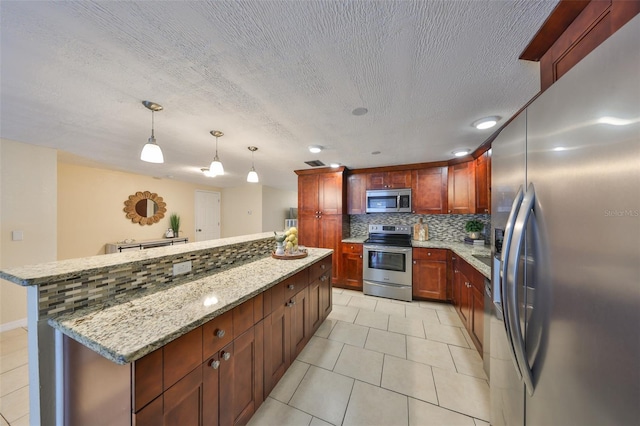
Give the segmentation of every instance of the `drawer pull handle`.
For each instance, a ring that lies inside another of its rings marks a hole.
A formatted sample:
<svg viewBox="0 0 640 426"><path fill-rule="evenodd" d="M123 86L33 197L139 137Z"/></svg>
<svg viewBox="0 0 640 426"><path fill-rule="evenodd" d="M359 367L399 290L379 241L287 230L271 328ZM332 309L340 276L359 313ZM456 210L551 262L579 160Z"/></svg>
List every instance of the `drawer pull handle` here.
<svg viewBox="0 0 640 426"><path fill-rule="evenodd" d="M230 359L231 355L230 353L225 351L225 352L222 353L222 358L226 361L228 361Z"/></svg>
<svg viewBox="0 0 640 426"><path fill-rule="evenodd" d="M218 369L220 365L220 361L218 360L214 360L212 361L210 366L214 369Z"/></svg>
<svg viewBox="0 0 640 426"><path fill-rule="evenodd" d="M223 338L225 335L225 331L223 329L219 329L215 331L215 336L219 338Z"/></svg>

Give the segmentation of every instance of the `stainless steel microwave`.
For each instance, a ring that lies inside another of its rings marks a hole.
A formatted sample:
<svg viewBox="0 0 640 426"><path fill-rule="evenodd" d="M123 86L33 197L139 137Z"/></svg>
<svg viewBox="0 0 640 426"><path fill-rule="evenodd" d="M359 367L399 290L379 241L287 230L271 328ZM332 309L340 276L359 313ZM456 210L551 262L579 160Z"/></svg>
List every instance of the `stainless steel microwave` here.
<svg viewBox="0 0 640 426"><path fill-rule="evenodd" d="M390 190L366 190L366 213L381 213L400 212L411 213L411 188L406 189Z"/></svg>

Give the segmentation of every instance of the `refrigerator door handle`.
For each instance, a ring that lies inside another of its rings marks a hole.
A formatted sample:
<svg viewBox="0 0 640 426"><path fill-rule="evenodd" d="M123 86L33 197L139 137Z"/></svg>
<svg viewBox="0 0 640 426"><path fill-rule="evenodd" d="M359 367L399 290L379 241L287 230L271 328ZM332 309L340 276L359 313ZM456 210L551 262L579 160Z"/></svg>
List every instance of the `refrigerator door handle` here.
<svg viewBox="0 0 640 426"><path fill-rule="evenodd" d="M520 367L521 373L529 395L533 395L534 389L531 367L529 365L525 352L525 348L523 334L520 326L517 287L518 270L522 244L526 231L526 226L533 210L535 199L535 190L533 184L530 184L522 202L514 227L514 235L518 236L510 242L512 246L509 251L507 283L509 287L506 297L505 305L509 315L505 320L509 321L511 332L511 337L514 347L516 358Z"/></svg>
<svg viewBox="0 0 640 426"><path fill-rule="evenodd" d="M514 227L518 214L520 210L524 195L523 187L521 185L514 199L510 213L505 227L504 236L504 241L502 246L500 280L499 290L500 292L499 299L503 302L501 311L504 319L504 326L508 341L511 354L515 369L519 379L522 379L521 369L516 355L514 342L512 336L511 327L509 318L512 314L508 309L507 299L509 294L508 269L508 262L511 244L513 239Z"/></svg>

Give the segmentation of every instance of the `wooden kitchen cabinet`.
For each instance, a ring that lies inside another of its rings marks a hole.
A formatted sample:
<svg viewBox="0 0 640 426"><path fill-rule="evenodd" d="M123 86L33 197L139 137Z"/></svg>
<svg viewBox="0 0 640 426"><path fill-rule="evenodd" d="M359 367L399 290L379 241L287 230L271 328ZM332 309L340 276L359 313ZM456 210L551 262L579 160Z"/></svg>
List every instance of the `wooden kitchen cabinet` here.
<svg viewBox="0 0 640 426"><path fill-rule="evenodd" d="M309 303L307 290L308 286L309 272L305 270L287 279L268 290L269 295L265 299L270 299L271 313L265 317L264 354L264 392L265 398L280 379L295 357L298 345L310 334L309 317L305 321L304 314L309 312Z"/></svg>
<svg viewBox="0 0 640 426"><path fill-rule="evenodd" d="M261 305L263 296L259 295L251 299L135 362L133 370L134 384L134 411L133 420L135 425L190 425L213 424L229 425L246 424L263 400L264 394L263 363L264 337L261 309L256 309L256 302ZM158 396L148 404L149 397Z"/></svg>
<svg viewBox="0 0 640 426"><path fill-rule="evenodd" d="M475 182L475 164L474 160L449 166L448 174L448 213L453 214L471 214L476 213L476 200L475 193L476 189Z"/></svg>
<svg viewBox="0 0 640 426"><path fill-rule="evenodd" d="M338 274L340 272L339 263L341 259L340 252L342 238L349 233L349 218L343 209L346 205L346 181L344 177L345 166L338 169L305 170L297 170L298 177L298 214L299 244L304 246L326 248L333 249L335 254L333 258L333 282L337 283L339 279Z"/></svg>
<svg viewBox="0 0 640 426"><path fill-rule="evenodd" d="M263 386L263 323L262 321L240 335L231 343L209 358L202 366L202 408L204 424L235 425L241 425L246 424L262 402L264 397ZM182 425L187 423L173 423Z"/></svg>
<svg viewBox="0 0 640 426"><path fill-rule="evenodd" d="M342 271L340 275L341 277L341 282L337 286L361 291L363 287L363 244L355 243L342 243L342 258L341 265Z"/></svg>
<svg viewBox="0 0 640 426"><path fill-rule="evenodd" d="M491 203L491 150L485 151L485 152L475 160L476 209L476 212L489 214L491 211L490 201Z"/></svg>
<svg viewBox="0 0 640 426"><path fill-rule="evenodd" d="M410 170L404 170L402 171L378 172L368 173L367 178L367 185L366 189L396 189L411 188L411 182L412 178Z"/></svg>
<svg viewBox="0 0 640 426"><path fill-rule="evenodd" d="M430 167L428 168L413 170L412 175L412 212L415 214L443 214L447 213L447 185L448 167Z"/></svg>
<svg viewBox="0 0 640 426"><path fill-rule="evenodd" d="M311 334L315 333L321 324L331 311L332 303L331 266L330 262L326 266L326 271L322 271L321 275L314 278L310 273L309 284L309 321L311 329Z"/></svg>
<svg viewBox="0 0 640 426"><path fill-rule="evenodd" d="M362 173L360 174L352 174L347 177L347 214L351 215L364 214L366 213L366 198L367 178L367 174Z"/></svg>
<svg viewBox="0 0 640 426"><path fill-rule="evenodd" d="M453 303L457 312L476 347L482 356L484 321L484 276L474 268L458 256L453 256Z"/></svg>
<svg viewBox="0 0 640 426"><path fill-rule="evenodd" d="M419 248L413 248L413 298L420 299L447 300L447 250L443 249Z"/></svg>

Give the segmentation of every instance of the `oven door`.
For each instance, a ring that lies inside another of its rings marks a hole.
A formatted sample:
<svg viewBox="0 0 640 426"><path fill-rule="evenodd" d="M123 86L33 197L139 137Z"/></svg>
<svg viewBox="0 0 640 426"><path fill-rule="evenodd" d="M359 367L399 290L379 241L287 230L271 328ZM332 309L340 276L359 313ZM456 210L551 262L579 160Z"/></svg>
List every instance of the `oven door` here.
<svg viewBox="0 0 640 426"><path fill-rule="evenodd" d="M373 245L364 245L363 250L363 278L364 280L408 286L412 285L412 247L396 247Z"/></svg>

